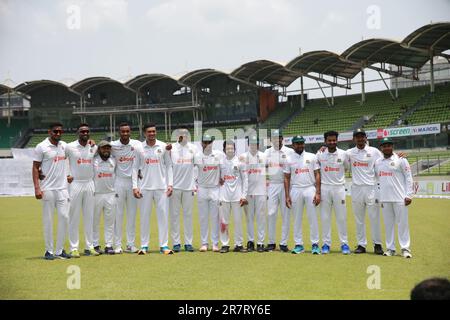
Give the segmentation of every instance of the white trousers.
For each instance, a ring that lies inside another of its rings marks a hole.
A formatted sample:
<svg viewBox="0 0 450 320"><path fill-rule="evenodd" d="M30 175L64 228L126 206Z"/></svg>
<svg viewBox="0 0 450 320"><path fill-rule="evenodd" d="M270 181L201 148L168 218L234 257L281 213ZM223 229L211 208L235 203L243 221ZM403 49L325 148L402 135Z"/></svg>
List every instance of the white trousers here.
<svg viewBox="0 0 450 320"><path fill-rule="evenodd" d="M334 186L321 184L321 201L320 205L321 209L322 238L324 244L331 246L331 225L332 209L333 207L336 216L336 220L340 242L340 244L348 244L347 231L347 222L346 197L345 186Z"/></svg>
<svg viewBox="0 0 450 320"><path fill-rule="evenodd" d="M166 194L166 190L141 190L143 197L139 199L141 222L141 247L148 247L150 239L150 220L153 204L155 204L157 217L159 240L159 244L160 248L163 247L168 246L168 198Z"/></svg>
<svg viewBox="0 0 450 320"><path fill-rule="evenodd" d="M395 224L399 225L398 226L398 236L399 242L401 249L410 249L410 237L408 219L408 210L404 203L400 202L386 202L382 204L382 209L385 226L386 238L386 247L391 250L395 250Z"/></svg>
<svg viewBox="0 0 450 320"><path fill-rule="evenodd" d="M257 244L264 244L265 237L266 219L266 210L267 196L259 195L251 195L247 196L248 206L246 211L247 223L247 235L248 241L254 242L255 238L254 231L254 221L256 215L257 235Z"/></svg>
<svg viewBox="0 0 450 320"><path fill-rule="evenodd" d="M116 210L116 200L115 193L106 193L104 194L95 194L94 220L93 229L93 246L95 247L100 245L100 224L101 214L103 210L104 222L104 233L105 247L113 247L114 222Z"/></svg>
<svg viewBox="0 0 450 320"><path fill-rule="evenodd" d="M213 245L218 246L219 240L219 187L206 188L204 187L199 187L197 192L198 206L200 225L201 241L202 245L208 245L208 234L209 226L211 223L211 240Z"/></svg>
<svg viewBox="0 0 450 320"><path fill-rule="evenodd" d="M270 184L268 188L268 244L276 244L276 225L278 213L278 208L280 207L281 214L282 220L282 227L280 245L287 245L290 229L290 209L286 206L285 201L285 192L283 184Z"/></svg>
<svg viewBox="0 0 450 320"><path fill-rule="evenodd" d="M365 247L367 246L365 219L366 217L365 213L367 208L371 229L372 240L374 244L381 244L380 212L380 208L379 204L376 200L376 193L375 186L364 186L352 185L351 191L353 212L355 217L356 227L356 233L358 245Z"/></svg>
<svg viewBox="0 0 450 320"><path fill-rule="evenodd" d="M66 189L62 190L57 190L43 191L43 197L41 201L43 208L43 225L45 248L49 253L58 255L62 253L67 234L69 217L69 195ZM56 251L54 251L53 230L53 215L56 208L58 218L57 227L57 232Z"/></svg>
<svg viewBox="0 0 450 320"><path fill-rule="evenodd" d="M136 234L136 223L137 201L133 194L132 187L132 183L130 178L128 184L126 180L122 179L120 182L115 184L115 188L117 196L116 215L115 219L114 234L115 247L118 248L122 246L122 229L124 217L124 210L126 209L127 214L126 219L126 228L127 246L134 246Z"/></svg>
<svg viewBox="0 0 450 320"><path fill-rule="evenodd" d="M293 228L295 245L303 245L302 228L302 224L303 210L306 206L306 211L309 224L310 228L310 240L312 244L319 244L319 238L318 221L316 212L316 208L313 202L314 197L316 190L314 186L301 188L295 187L291 188L290 193L292 204L292 212L294 216L294 226Z"/></svg>
<svg viewBox="0 0 450 320"><path fill-rule="evenodd" d="M230 238L229 235L230 213L233 212L234 226L234 242L235 246L243 246L243 236L242 213L241 208L239 202L220 202L219 210L220 216L220 239L223 246L229 246L229 242Z"/></svg>
<svg viewBox="0 0 450 320"><path fill-rule="evenodd" d="M81 182L73 181L69 186L70 203L69 224L69 234L70 250L79 250L79 233L80 211L83 211L83 219L85 242L85 249L93 249L93 225L94 203L94 181L86 182Z"/></svg>
<svg viewBox="0 0 450 320"><path fill-rule="evenodd" d="M169 199L170 211L171 237L174 245L181 244L180 235L180 210L182 207L183 213L184 237L185 244L192 245L193 239L193 231L192 212L193 202L194 198L193 191L189 191L174 189L173 193Z"/></svg>

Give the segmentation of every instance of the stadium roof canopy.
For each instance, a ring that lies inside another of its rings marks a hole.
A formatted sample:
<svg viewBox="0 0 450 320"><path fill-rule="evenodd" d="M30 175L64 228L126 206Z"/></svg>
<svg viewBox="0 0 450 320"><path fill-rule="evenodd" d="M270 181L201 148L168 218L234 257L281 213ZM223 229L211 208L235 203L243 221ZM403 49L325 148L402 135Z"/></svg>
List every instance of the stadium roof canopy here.
<svg viewBox="0 0 450 320"><path fill-rule="evenodd" d="M430 57L427 53L421 52L402 46L402 44L396 41L385 39L367 39L359 42L353 45L342 53L341 56L345 59L357 62L367 66L378 63L386 63L404 67L419 68L423 66L430 58Z"/></svg>
<svg viewBox="0 0 450 320"><path fill-rule="evenodd" d="M361 65L358 63L344 60L338 54L324 50L319 51L311 51L297 57L290 61L286 66L287 69L296 71L306 75L311 72L336 77L340 77L350 79L356 76L361 70Z"/></svg>
<svg viewBox="0 0 450 320"><path fill-rule="evenodd" d="M112 84L117 84L124 87L124 88L133 92L135 92L135 90L116 80L112 79L108 77L90 77L77 82L70 87L72 89L80 94L83 94L88 90L100 85L105 84L111 83Z"/></svg>
<svg viewBox="0 0 450 320"><path fill-rule="evenodd" d="M438 54L450 49L450 22L444 22L440 23L434 23L426 25L416 30L406 37L402 42L404 46L412 48L416 48L431 51L435 54Z"/></svg>
<svg viewBox="0 0 450 320"><path fill-rule="evenodd" d="M166 80L178 85L178 81L171 77L167 75L163 74L143 74L135 77L125 83L126 86L136 91L138 91L143 88L155 82L162 80Z"/></svg>
<svg viewBox="0 0 450 320"><path fill-rule="evenodd" d="M5 85L1 84L0 85L0 95L2 95L8 92L14 91L13 90L13 89Z"/></svg>
<svg viewBox="0 0 450 320"><path fill-rule="evenodd" d="M230 75L231 77L242 80L249 83L263 82L267 83L271 85L277 85L287 87L295 80L300 76L297 72L288 69L282 65L278 63L267 60L257 60L244 64L233 71Z"/></svg>
<svg viewBox="0 0 450 320"><path fill-rule="evenodd" d="M212 69L199 69L188 73L183 76L179 79L179 83L188 87L193 88L197 87L201 83L205 84L205 82L204 81L209 79L213 77L220 76L229 77L229 75L228 74L218 70Z"/></svg>
<svg viewBox="0 0 450 320"><path fill-rule="evenodd" d="M24 82L18 85L14 88L14 91L23 93L29 95L30 95L36 90L51 86L56 87L62 87L75 94L80 95L75 91L71 89L71 88L60 82L55 81L51 80L36 80L34 81Z"/></svg>

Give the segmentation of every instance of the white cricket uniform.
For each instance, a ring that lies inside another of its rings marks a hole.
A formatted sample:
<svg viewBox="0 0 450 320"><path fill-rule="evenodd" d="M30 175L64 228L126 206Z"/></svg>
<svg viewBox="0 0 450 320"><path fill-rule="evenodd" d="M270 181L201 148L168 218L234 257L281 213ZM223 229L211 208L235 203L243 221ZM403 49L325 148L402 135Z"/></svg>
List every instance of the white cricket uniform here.
<svg viewBox="0 0 450 320"><path fill-rule="evenodd" d="M359 246L366 247L367 245L365 219L365 212L367 207L370 222L372 239L374 244L381 244L380 213L377 188L375 178L375 173L374 169L375 161L383 155L377 148L366 146L362 149L355 147L346 151L352 175L352 185L351 189L352 205L355 218L357 232L357 241Z"/></svg>
<svg viewBox="0 0 450 320"><path fill-rule="evenodd" d="M219 186L220 174L220 166L225 156L223 152L217 150L213 150L207 154L200 152L196 154L194 161L198 169L198 175L197 179L198 187L197 196L200 225L201 241L202 245L208 245L208 236L209 226L211 223L211 239L213 246L218 246L219 240L219 196L220 190Z"/></svg>
<svg viewBox="0 0 450 320"><path fill-rule="evenodd" d="M266 158L264 153L257 151L254 155L249 151L239 157L240 161L245 164L247 177L248 177L248 191L247 193L248 207L246 211L247 223L247 235L248 241L255 242L254 229L254 225L255 217L256 215L257 235L257 245L263 245L265 239L266 217L267 194L266 173Z"/></svg>
<svg viewBox="0 0 450 320"><path fill-rule="evenodd" d="M312 244L318 244L319 240L318 220L316 213L316 209L313 201L316 191L315 183L316 183L314 171L320 169L320 167L316 155L303 151L301 155L294 153L288 157L288 163L284 167L284 173L290 174L290 195L292 203L292 210L294 217L294 239L295 245L303 245L302 228L302 219L304 206L305 207L310 227L310 240Z"/></svg>
<svg viewBox="0 0 450 320"><path fill-rule="evenodd" d="M93 160L98 147L87 144L83 147L78 140L67 144L66 155L69 161L69 166L70 174L74 179L69 185L70 204L69 223L69 239L71 251L79 249L79 232L80 212L82 209L83 215L83 220L85 240L85 249L93 249L93 230L94 208L94 171Z"/></svg>
<svg viewBox="0 0 450 320"><path fill-rule="evenodd" d="M280 245L287 245L290 229L290 210L286 205L284 187L284 177L283 168L287 160L287 157L294 152L292 148L287 147L283 145L278 151L273 147L265 150L268 179L269 180L268 191L268 244L276 244L276 225L278 210L280 206L282 221L282 228Z"/></svg>
<svg viewBox="0 0 450 320"><path fill-rule="evenodd" d="M229 232L230 212L233 212L234 224L234 242L235 246L243 246L243 236L242 213L239 200L247 198L248 180L246 174L246 169L244 164L240 162L238 157L236 155L231 159L225 158L220 166L221 178L224 182L220 189L220 202L219 206L220 224L220 238L223 246L229 246Z"/></svg>
<svg viewBox="0 0 450 320"><path fill-rule="evenodd" d="M66 143L61 141L55 146L50 142L49 138L47 138L37 145L34 151L33 160L41 163L41 170L45 178L39 181L41 191L43 192L42 202L43 210L43 225L45 248L49 253L58 255L62 253L67 233L69 214L69 195L67 189L65 155ZM53 214L56 208L58 218L57 231L56 251L54 250L53 231Z"/></svg>
<svg viewBox="0 0 450 320"><path fill-rule="evenodd" d="M160 248L168 246L168 198L166 193L168 186L173 186L173 175L170 154L166 149L166 143L157 140L153 146L148 145L146 141L142 142L141 151L136 153L136 160L133 166L133 173L132 177L133 189L139 188L143 196L139 201L141 218L141 247L148 247L150 239L150 219L153 203L155 204L158 224L159 244ZM141 170L142 180L138 181L138 170Z"/></svg>
<svg viewBox="0 0 450 320"><path fill-rule="evenodd" d="M102 210L104 215L104 233L105 247L113 247L114 222L116 211L116 195L114 187L115 179L116 160L110 156L107 160L104 160L98 155L94 157L94 168L95 202L94 213L93 236L93 245L95 247L100 245L100 221Z"/></svg>
<svg viewBox="0 0 450 320"><path fill-rule="evenodd" d="M338 230L340 244L348 244L347 229L347 219L345 181L345 170L348 166L347 153L343 150L338 148L334 153L329 152L328 148L323 152L317 152L317 159L320 165L321 181L321 201L320 205L321 209L322 239L324 244L331 246L331 213L333 207L334 209Z"/></svg>
<svg viewBox="0 0 450 320"><path fill-rule="evenodd" d="M395 251L395 225L397 222L398 228L398 236L401 249L405 249L409 250L410 246L410 237L408 221L408 210L405 204L405 198L413 199L413 180L410 167L407 159L398 157L398 155L394 154L388 158L379 158L375 164L375 169L380 186L380 200L385 224L386 238L386 248Z"/></svg>
<svg viewBox="0 0 450 320"><path fill-rule="evenodd" d="M119 140L111 142L112 148L112 155L116 160L116 171L115 190L117 195L116 202L117 200L114 233L115 249L122 247L122 228L124 216L124 209L126 208L127 215L126 222L126 226L127 246L134 246L136 231L136 223L137 201L133 194L132 187L132 173L135 156L135 151L141 147L142 143L138 140L130 139L129 144L124 144Z"/></svg>
<svg viewBox="0 0 450 320"><path fill-rule="evenodd" d="M187 143L184 145L177 142L172 146L172 150L170 151L173 169L173 195L169 198L171 233L171 237L174 245L181 244L180 235L180 209L183 208L183 214L184 236L185 244L192 245L193 239L193 232L192 211L195 187L194 166L194 155L198 152L196 146L191 143Z"/></svg>

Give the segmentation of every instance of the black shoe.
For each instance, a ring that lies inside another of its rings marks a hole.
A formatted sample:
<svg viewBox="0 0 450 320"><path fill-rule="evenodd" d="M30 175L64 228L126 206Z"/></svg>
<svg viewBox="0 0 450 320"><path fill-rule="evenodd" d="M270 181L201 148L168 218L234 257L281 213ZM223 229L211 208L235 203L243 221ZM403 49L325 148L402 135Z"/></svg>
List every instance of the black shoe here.
<svg viewBox="0 0 450 320"><path fill-rule="evenodd" d="M287 245L279 245L280 250L283 252L289 252L289 249Z"/></svg>
<svg viewBox="0 0 450 320"><path fill-rule="evenodd" d="M55 258L55 256L47 251L46 251L44 255L44 259L47 260L54 260Z"/></svg>
<svg viewBox="0 0 450 320"><path fill-rule="evenodd" d="M358 245L356 249L354 251L355 254L359 254L366 253L366 251L365 247L364 247L360 245Z"/></svg>
<svg viewBox="0 0 450 320"><path fill-rule="evenodd" d="M222 246L221 250L220 248L220 253L228 253L229 251L229 246Z"/></svg>
<svg viewBox="0 0 450 320"><path fill-rule="evenodd" d="M265 251L270 252L275 250L276 248L276 244L268 244L266 248L265 247Z"/></svg>
<svg viewBox="0 0 450 320"><path fill-rule="evenodd" d="M102 248L99 246L95 246L94 249L96 252L100 254L100 255L104 253L104 251L100 249Z"/></svg>
<svg viewBox="0 0 450 320"><path fill-rule="evenodd" d="M234 247L233 252L239 252L244 253L248 251L242 246L235 246L235 249Z"/></svg>
<svg viewBox="0 0 450 320"><path fill-rule="evenodd" d="M115 253L113 248L111 247L105 247L104 253L108 255L114 255Z"/></svg>
<svg viewBox="0 0 450 320"><path fill-rule="evenodd" d="M250 252L254 251L255 249L254 242L250 241L248 241L247 244L247 251Z"/></svg>
<svg viewBox="0 0 450 320"><path fill-rule="evenodd" d="M383 249L381 244L375 244L374 247L374 253L377 255L383 255L384 253Z"/></svg>
<svg viewBox="0 0 450 320"><path fill-rule="evenodd" d="M261 253L265 251L265 249L263 244L258 244L257 247L257 252Z"/></svg>
<svg viewBox="0 0 450 320"><path fill-rule="evenodd" d="M64 260L72 258L71 257L71 255L67 254L63 249L61 253L61 254L53 256L56 258L54 259L60 259Z"/></svg>

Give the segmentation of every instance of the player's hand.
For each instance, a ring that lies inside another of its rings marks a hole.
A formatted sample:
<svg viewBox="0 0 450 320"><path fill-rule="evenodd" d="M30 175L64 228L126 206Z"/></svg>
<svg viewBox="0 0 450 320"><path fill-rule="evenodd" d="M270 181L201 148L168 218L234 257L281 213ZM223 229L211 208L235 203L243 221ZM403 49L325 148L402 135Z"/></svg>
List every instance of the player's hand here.
<svg viewBox="0 0 450 320"><path fill-rule="evenodd" d="M397 155L401 158L407 158L408 156L408 154L404 152L398 152Z"/></svg>
<svg viewBox="0 0 450 320"><path fill-rule="evenodd" d="M46 176L43 174L41 170L39 170L39 180L41 180L41 181L45 179Z"/></svg>
<svg viewBox="0 0 450 320"><path fill-rule="evenodd" d="M143 178L140 168L138 171L138 176L139 180L142 180Z"/></svg>
<svg viewBox="0 0 450 320"><path fill-rule="evenodd" d="M69 176L71 175L67 176L67 181L69 184L73 182L74 179L73 176Z"/></svg>
<svg viewBox="0 0 450 320"><path fill-rule="evenodd" d="M167 197L170 197L171 196L173 192L173 188L172 186L168 186L166 193Z"/></svg>
<svg viewBox="0 0 450 320"><path fill-rule="evenodd" d="M292 202L290 196L286 197L286 207L290 209L291 209L292 205Z"/></svg>
<svg viewBox="0 0 450 320"><path fill-rule="evenodd" d="M35 188L35 198L39 200L43 198L43 193L40 188Z"/></svg>
<svg viewBox="0 0 450 320"><path fill-rule="evenodd" d="M220 178L219 183L222 187L223 186L225 181L223 180L225 179Z"/></svg>
<svg viewBox="0 0 450 320"><path fill-rule="evenodd" d="M411 204L412 203L412 199L408 198L405 198L405 206L407 206Z"/></svg>
<svg viewBox="0 0 450 320"><path fill-rule="evenodd" d="M133 189L133 193L134 197L138 199L142 198L142 194L138 188L134 188L136 189Z"/></svg>
<svg viewBox="0 0 450 320"><path fill-rule="evenodd" d="M319 205L321 201L321 197L319 193L316 193L313 199L313 204L314 202L315 206L318 206Z"/></svg>
<svg viewBox="0 0 450 320"><path fill-rule="evenodd" d="M172 149L172 144L167 144L166 146L166 150L169 151Z"/></svg>
<svg viewBox="0 0 450 320"><path fill-rule="evenodd" d="M323 153L324 151L325 153L326 148L327 147L323 146L319 149L319 152Z"/></svg>
<svg viewBox="0 0 450 320"><path fill-rule="evenodd" d="M96 144L95 140L91 139L89 139L88 142L88 144L92 146L92 147L96 145Z"/></svg>
<svg viewBox="0 0 450 320"><path fill-rule="evenodd" d="M242 207L248 204L248 202L245 198L241 198L243 199L240 199L240 207Z"/></svg>

